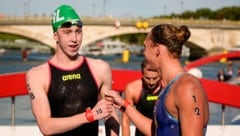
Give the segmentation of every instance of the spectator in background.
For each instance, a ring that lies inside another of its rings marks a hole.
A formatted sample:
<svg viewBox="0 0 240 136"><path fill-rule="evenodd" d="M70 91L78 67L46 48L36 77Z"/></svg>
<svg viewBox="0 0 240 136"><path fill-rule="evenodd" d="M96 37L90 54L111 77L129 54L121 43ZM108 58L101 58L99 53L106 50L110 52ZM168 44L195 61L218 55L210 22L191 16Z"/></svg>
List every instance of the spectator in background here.
<svg viewBox="0 0 240 136"><path fill-rule="evenodd" d="M226 75L223 69L222 68L220 69L219 70L217 74L217 80L220 82L224 82L226 79Z"/></svg>
<svg viewBox="0 0 240 136"><path fill-rule="evenodd" d="M240 80L240 67L238 67L237 72L237 79Z"/></svg>
<svg viewBox="0 0 240 136"><path fill-rule="evenodd" d="M30 52L31 51L26 50L28 49L23 48L21 53L22 55L22 61L25 62L26 62L28 58L27 58Z"/></svg>
<svg viewBox="0 0 240 136"><path fill-rule="evenodd" d="M233 65L232 61L228 61L227 64L227 71L225 81L230 80L232 79L233 75Z"/></svg>

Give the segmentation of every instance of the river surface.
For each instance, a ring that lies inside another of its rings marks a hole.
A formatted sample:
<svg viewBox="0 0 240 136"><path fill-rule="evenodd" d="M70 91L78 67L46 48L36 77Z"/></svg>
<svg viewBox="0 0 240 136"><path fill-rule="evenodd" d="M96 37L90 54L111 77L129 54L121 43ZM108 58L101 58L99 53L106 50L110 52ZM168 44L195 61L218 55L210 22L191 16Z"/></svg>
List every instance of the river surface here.
<svg viewBox="0 0 240 136"><path fill-rule="evenodd" d="M17 72L25 71L32 67L40 64L47 60L51 56L50 54L32 53L28 56L28 61L24 62L22 60L20 51L8 51L0 55L0 74L6 73ZM16 117L15 122L16 125L37 125L32 114L29 99L27 96L19 96L15 98L16 107L15 116ZM109 63L112 68L123 69L130 69L139 70L141 62L144 57L136 55L131 55L129 63L123 63L121 60L121 55L117 56L111 56L91 56L89 57L99 58L105 60ZM0 125L11 125L11 98L0 98ZM203 77L210 79L216 79L216 75L219 68L226 69L226 64L218 63L212 63L199 67L203 74ZM217 104L209 102L210 108L210 118L209 125L220 125L222 122L222 105ZM240 109L232 107L226 107L224 117L224 124L236 124L240 125L240 121L235 123L233 119L240 115ZM233 61L233 66L234 74L236 75L237 68L240 67L240 61Z"/></svg>

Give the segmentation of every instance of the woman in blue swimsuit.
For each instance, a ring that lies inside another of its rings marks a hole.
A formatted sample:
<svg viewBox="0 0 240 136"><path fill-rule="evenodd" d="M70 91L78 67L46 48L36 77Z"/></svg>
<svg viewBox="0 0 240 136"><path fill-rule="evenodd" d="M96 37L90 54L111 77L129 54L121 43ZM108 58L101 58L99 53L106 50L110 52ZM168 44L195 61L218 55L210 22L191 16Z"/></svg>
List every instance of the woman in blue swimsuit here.
<svg viewBox="0 0 240 136"><path fill-rule="evenodd" d="M125 101L120 98L122 97L117 97L117 94L112 91L105 94L110 98L114 98L116 105L122 109L125 109L124 112L134 123L138 129L142 131L146 135L169 136L201 136L205 135L206 131L206 127L209 119L209 109L207 97L205 92L198 78L195 77L185 72L180 62L180 58L183 45L190 37L190 32L187 26L183 26L177 27L173 25L169 24L162 24L154 27L151 31L147 36L144 42L145 48L144 53L145 57L150 64L150 65L160 69L162 74L162 80L165 82L166 86L159 96L157 103L155 104L154 113L155 120L148 119L139 113L131 106Z"/></svg>

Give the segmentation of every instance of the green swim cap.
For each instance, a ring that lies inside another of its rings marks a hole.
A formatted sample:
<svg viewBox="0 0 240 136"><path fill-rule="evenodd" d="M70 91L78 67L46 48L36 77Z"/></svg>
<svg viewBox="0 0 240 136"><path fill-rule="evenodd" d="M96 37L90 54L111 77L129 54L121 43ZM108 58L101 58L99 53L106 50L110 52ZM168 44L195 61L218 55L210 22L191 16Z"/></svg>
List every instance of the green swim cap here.
<svg viewBox="0 0 240 136"><path fill-rule="evenodd" d="M83 23L82 22L80 18L76 12L71 6L65 5L61 5L61 6L57 8L54 12L54 14L52 20L52 27L54 32L56 32L64 23L68 22L68 26L70 23L70 27L72 25L76 25L80 27L81 27Z"/></svg>

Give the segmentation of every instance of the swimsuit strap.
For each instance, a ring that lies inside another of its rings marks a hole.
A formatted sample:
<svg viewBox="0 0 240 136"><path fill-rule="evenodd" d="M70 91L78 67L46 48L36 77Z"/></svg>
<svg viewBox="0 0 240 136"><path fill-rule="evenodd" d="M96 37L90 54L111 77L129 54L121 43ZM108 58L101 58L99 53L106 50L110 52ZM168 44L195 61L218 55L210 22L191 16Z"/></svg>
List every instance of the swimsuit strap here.
<svg viewBox="0 0 240 136"><path fill-rule="evenodd" d="M183 72L179 74L170 81L169 84L170 86L172 84L177 80L184 74L186 73L184 72Z"/></svg>
<svg viewBox="0 0 240 136"><path fill-rule="evenodd" d="M165 88L166 89L162 89L164 90L160 92L159 95L159 96L163 94L164 92L166 96L167 95L169 91L172 84L182 76L185 72L183 72L179 74L170 81Z"/></svg>

